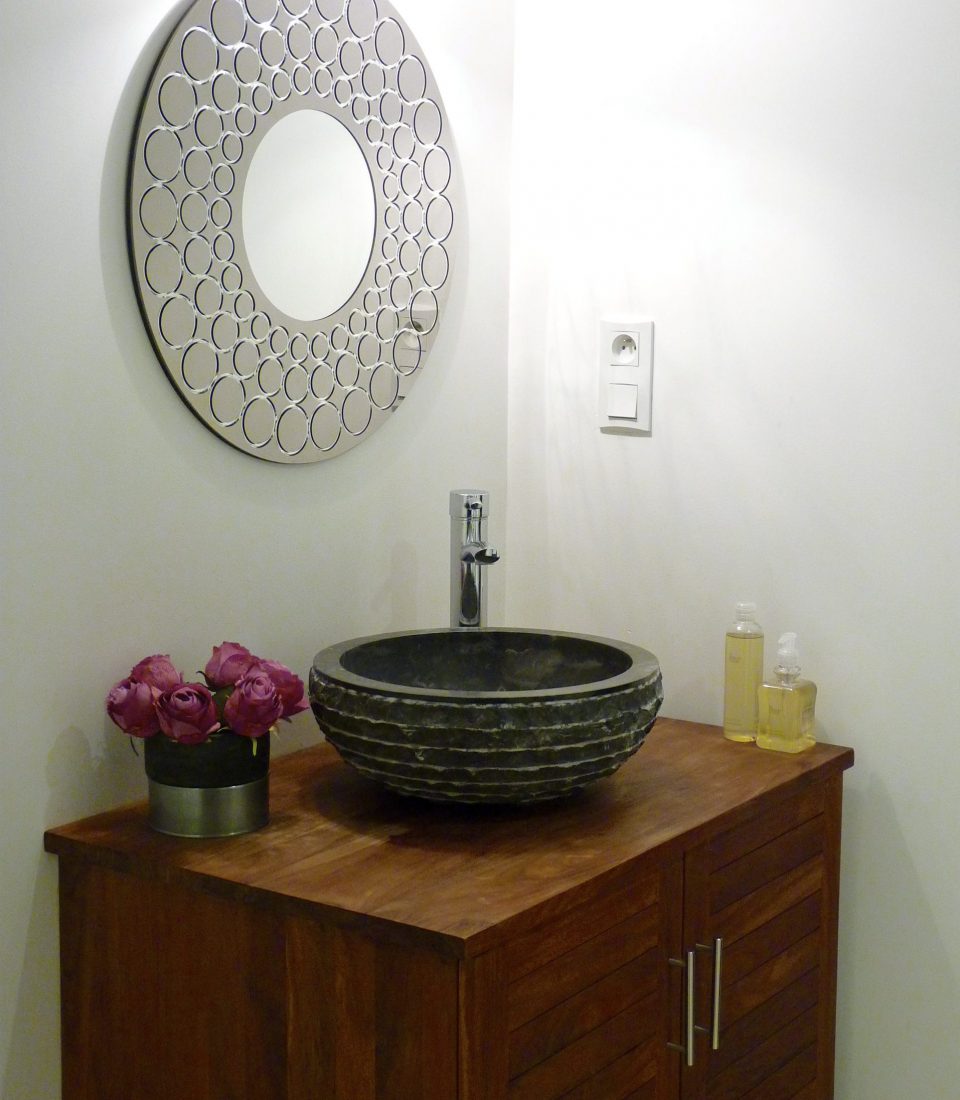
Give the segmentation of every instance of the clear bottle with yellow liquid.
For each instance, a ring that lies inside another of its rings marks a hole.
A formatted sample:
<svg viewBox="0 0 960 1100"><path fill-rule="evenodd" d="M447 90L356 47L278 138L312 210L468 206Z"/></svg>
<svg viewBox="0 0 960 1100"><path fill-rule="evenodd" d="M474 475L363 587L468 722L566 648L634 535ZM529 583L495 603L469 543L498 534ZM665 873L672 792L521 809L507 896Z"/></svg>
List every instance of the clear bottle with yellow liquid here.
<svg viewBox="0 0 960 1100"><path fill-rule="evenodd" d="M739 742L752 742L756 740L758 716L758 691L763 679L763 656L764 638L762 629L756 621L756 604L744 602L736 605L736 621L726 633L725 648L724 709L723 731L726 738Z"/></svg>
<svg viewBox="0 0 960 1100"><path fill-rule="evenodd" d="M757 743L759 747L789 753L799 753L815 745L815 707L817 688L813 682L799 678L800 667L796 633L785 633L778 640L778 661L775 671L775 679L762 683L758 695L759 709Z"/></svg>

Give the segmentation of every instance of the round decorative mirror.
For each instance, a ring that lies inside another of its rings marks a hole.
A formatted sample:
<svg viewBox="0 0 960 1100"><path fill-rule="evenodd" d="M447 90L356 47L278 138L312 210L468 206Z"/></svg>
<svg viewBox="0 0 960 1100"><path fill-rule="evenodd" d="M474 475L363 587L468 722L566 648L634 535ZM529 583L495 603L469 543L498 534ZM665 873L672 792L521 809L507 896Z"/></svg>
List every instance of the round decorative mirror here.
<svg viewBox="0 0 960 1100"><path fill-rule="evenodd" d="M360 442L398 407L421 368L442 309L450 271L454 210L451 194L453 163L444 108L429 68L412 33L386 0L196 0L166 42L147 90L133 146L128 217L132 265L142 313L158 356L185 403L219 436L250 455L278 462L312 462L338 455Z"/></svg>

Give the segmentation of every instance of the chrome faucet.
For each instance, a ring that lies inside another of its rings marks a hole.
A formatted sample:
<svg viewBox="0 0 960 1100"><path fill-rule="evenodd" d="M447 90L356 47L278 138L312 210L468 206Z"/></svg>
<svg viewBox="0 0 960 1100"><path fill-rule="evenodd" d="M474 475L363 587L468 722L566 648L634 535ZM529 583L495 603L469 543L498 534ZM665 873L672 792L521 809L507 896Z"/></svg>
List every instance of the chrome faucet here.
<svg viewBox="0 0 960 1100"><path fill-rule="evenodd" d="M479 628L486 624L486 593L483 567L499 561L499 553L484 541L484 528L489 496L486 491L472 490L457 490L450 493L451 540L451 603L450 626L454 627Z"/></svg>

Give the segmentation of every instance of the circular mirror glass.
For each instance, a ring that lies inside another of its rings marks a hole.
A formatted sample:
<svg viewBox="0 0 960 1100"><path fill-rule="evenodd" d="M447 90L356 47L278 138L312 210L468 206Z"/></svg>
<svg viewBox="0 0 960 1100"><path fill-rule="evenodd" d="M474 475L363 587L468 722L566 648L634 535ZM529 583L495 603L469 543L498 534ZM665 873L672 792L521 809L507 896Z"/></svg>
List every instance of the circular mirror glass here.
<svg viewBox="0 0 960 1100"><path fill-rule="evenodd" d="M250 162L242 200L242 216L245 245L252 273L271 302L296 320L309 321L329 316L350 299L365 273L372 249L376 225L376 211L373 183L364 155L346 127L330 114L302 109L281 119L266 133Z"/></svg>

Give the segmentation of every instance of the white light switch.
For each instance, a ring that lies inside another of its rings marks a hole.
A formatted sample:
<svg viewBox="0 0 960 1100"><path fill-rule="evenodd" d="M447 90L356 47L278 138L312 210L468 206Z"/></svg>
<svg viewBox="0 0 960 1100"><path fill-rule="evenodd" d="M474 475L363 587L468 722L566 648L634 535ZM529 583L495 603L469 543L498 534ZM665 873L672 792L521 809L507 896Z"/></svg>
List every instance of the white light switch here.
<svg viewBox="0 0 960 1100"><path fill-rule="evenodd" d="M610 383L608 386L607 417L622 418L637 421L638 389L636 385L617 383Z"/></svg>
<svg viewBox="0 0 960 1100"><path fill-rule="evenodd" d="M609 431L647 433L651 428L653 349L653 320L613 321L601 320L598 327L597 360L599 388L599 428Z"/></svg>

